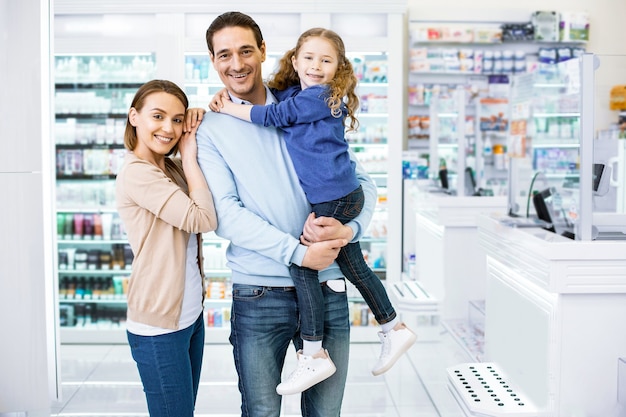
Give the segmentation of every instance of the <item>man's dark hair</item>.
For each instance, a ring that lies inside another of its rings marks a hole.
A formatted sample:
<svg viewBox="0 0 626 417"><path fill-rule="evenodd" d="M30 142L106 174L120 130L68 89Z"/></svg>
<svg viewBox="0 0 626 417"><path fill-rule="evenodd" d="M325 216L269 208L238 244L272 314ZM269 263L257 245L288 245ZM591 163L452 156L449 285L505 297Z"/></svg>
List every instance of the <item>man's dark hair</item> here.
<svg viewBox="0 0 626 417"><path fill-rule="evenodd" d="M230 11L223 14L214 19L214 20L206 31L206 40L209 51L211 55L214 55L213 42L213 37L216 32L227 27L238 27L249 28L253 33L258 46L260 49L263 39L262 33L257 23L249 16L240 12Z"/></svg>

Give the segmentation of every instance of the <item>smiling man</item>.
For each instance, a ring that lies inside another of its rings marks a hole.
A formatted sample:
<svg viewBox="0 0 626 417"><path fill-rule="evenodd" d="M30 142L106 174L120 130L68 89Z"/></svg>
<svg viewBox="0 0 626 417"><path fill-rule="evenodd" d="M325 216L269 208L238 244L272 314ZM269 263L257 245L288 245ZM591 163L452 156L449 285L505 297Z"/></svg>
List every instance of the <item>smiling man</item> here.
<svg viewBox="0 0 626 417"><path fill-rule="evenodd" d="M344 277L334 261L341 247L360 238L370 221L376 201L376 186L357 162L357 176L366 196L364 208L359 216L345 225L331 218L309 216L310 206L300 185L280 131L275 128L258 126L224 114L208 112L197 132L199 163L212 190L219 221L217 234L230 241L226 256L232 272L233 294L230 341L232 345L242 401L242 416L280 416L281 398L274 388L279 384L286 353L292 340L297 350L301 348L296 292L288 268L292 263L318 270L325 303L325 331L324 348L328 350L337 368L334 375L303 393L302 416L326 417L339 416L347 374L349 350L349 316ZM269 104L277 101L263 83L261 67L266 57L266 46L260 29L253 19L239 12L227 12L216 18L207 30L206 39L212 62L233 101L248 104ZM307 242L299 239L303 223Z"/></svg>

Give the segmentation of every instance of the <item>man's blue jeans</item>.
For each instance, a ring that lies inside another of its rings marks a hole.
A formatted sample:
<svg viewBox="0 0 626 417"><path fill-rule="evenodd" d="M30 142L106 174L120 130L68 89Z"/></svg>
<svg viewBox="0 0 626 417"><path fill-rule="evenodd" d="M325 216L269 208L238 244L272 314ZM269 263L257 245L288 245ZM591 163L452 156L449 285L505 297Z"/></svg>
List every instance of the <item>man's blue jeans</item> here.
<svg viewBox="0 0 626 417"><path fill-rule="evenodd" d="M276 387L281 381L281 374L289 344L292 340L297 349L302 349L302 342L299 331L299 314L296 292L293 287L269 287L234 284L230 341L233 346L234 359L239 378L239 388L242 399L242 417L279 417L281 405L281 396L276 393ZM303 392L301 404L303 417L328 417L339 416L341 408L347 373L349 353L349 316L346 292L336 292L323 283L321 287L324 296L324 344L337 368L336 374Z"/></svg>
<svg viewBox="0 0 626 417"><path fill-rule="evenodd" d="M341 249L336 261L345 277L355 286L372 312L377 322L383 324L391 321L396 317L396 313L387 294L386 290L379 277L373 272L364 259L359 241L347 245ZM290 274L295 284L301 309L301 319L302 323L301 334L303 339L309 341L321 341L325 336L323 324L322 297L318 284L318 271L293 264L290 267ZM356 217L361 212L364 202L364 195L361 186L347 195L337 200L312 205L312 211L318 217L322 216L334 218L344 224Z"/></svg>
<svg viewBox="0 0 626 417"><path fill-rule="evenodd" d="M155 336L138 336L127 331L127 335L133 358L137 364L147 401L150 417L193 417L200 377L204 346L205 332L202 313L195 323L184 329L171 333Z"/></svg>

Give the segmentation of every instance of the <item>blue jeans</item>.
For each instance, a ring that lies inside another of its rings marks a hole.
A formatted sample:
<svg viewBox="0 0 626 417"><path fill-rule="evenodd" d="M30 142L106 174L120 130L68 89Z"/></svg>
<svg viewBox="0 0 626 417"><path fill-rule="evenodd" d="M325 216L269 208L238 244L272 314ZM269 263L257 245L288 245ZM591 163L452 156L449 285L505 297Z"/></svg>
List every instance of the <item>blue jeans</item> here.
<svg viewBox="0 0 626 417"><path fill-rule="evenodd" d="M396 317L396 313L380 279L369 267L364 259L359 242L355 242L342 248L336 260L343 274L358 290L379 324L387 323ZM297 291L302 323L301 333L304 340L311 341L321 341L325 336L323 323L324 319L322 308L323 304L323 298L318 284L318 274L316 270L311 269L292 264L290 268L290 273ZM337 200L312 205L312 211L318 217L322 216L335 218L344 224L353 219L361 212L364 202L364 196L361 186L354 191Z"/></svg>
<svg viewBox="0 0 626 417"><path fill-rule="evenodd" d="M282 397L276 393L276 387L281 381L281 374L289 344L293 342L297 350L302 348L302 342L299 331L299 315L296 291L293 287L268 287L238 284L234 284L231 320L231 330L230 341L233 347L234 360L239 379L238 384L242 399L241 410L242 417L279 417ZM325 331L324 346L329 352L337 368L336 374L303 392L301 399L302 417L334 417L340 414L348 367L350 335L349 315L346 292L336 292L323 283L321 287L324 303Z"/></svg>
<svg viewBox="0 0 626 417"><path fill-rule="evenodd" d="M194 324L184 329L171 333L155 336L138 336L127 331L127 335L133 358L137 364L147 401L150 417L193 417L199 383L203 355L205 332L202 313Z"/></svg>

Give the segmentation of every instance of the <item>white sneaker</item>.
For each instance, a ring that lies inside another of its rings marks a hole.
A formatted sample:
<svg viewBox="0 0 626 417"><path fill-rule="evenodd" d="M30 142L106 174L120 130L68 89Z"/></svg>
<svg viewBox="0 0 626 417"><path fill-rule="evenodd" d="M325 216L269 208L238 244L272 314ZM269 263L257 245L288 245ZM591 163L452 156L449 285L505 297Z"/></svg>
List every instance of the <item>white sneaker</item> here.
<svg viewBox="0 0 626 417"><path fill-rule="evenodd" d="M376 376L388 371L395 363L415 342L418 337L410 330L405 326L398 330L392 330L387 333L379 332L378 334L382 343L382 347L380 357L376 365L372 370L372 374Z"/></svg>
<svg viewBox="0 0 626 417"><path fill-rule="evenodd" d="M326 379L335 373L336 368L329 355L327 350L323 349L312 356L303 355L301 350L297 352L298 362L297 368L289 376L286 381L281 382L276 388L276 392L280 395L288 395L300 393L314 385Z"/></svg>

